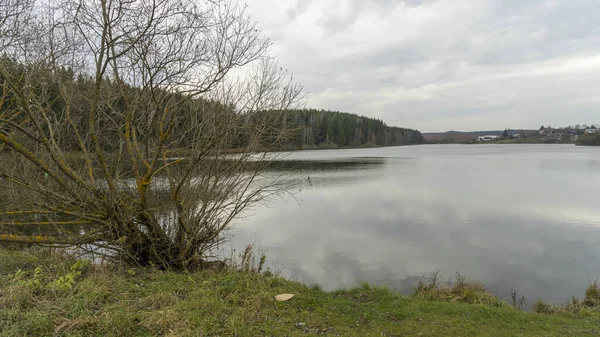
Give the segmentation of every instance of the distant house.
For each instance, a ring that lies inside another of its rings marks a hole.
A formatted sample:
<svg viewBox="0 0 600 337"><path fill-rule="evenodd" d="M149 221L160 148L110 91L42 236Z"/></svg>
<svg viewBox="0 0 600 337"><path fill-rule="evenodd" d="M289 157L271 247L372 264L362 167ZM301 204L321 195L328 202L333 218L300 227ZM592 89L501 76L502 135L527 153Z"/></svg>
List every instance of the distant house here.
<svg viewBox="0 0 600 337"><path fill-rule="evenodd" d="M595 134L597 129L586 129L584 132L584 134Z"/></svg>
<svg viewBox="0 0 600 337"><path fill-rule="evenodd" d="M498 140L501 138L498 136L493 135L489 135L487 136L481 136L477 138L477 141L480 142L486 142Z"/></svg>
<svg viewBox="0 0 600 337"><path fill-rule="evenodd" d="M543 136L548 133L551 132L552 129L550 127L546 128L543 125L539 130L540 137L541 136Z"/></svg>
<svg viewBox="0 0 600 337"><path fill-rule="evenodd" d="M569 131L564 129L553 129L551 130L546 132L546 137L553 138L563 138L567 133L568 135Z"/></svg>

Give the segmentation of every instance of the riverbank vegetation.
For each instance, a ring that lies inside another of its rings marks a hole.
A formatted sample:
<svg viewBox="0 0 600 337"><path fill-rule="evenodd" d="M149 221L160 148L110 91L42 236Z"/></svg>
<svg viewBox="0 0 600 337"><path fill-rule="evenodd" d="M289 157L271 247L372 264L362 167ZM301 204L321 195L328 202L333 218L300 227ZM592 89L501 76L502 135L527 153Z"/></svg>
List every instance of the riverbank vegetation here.
<svg viewBox="0 0 600 337"><path fill-rule="evenodd" d="M600 146L600 132L597 133L589 134L583 136L579 138L576 144L578 145L589 146Z"/></svg>
<svg viewBox="0 0 600 337"><path fill-rule="evenodd" d="M572 144L573 142L572 140L568 139L544 138L540 137L529 137L525 138L502 139L494 143L503 144Z"/></svg>
<svg viewBox="0 0 600 337"><path fill-rule="evenodd" d="M402 296L388 289L364 284L355 288L330 292L284 279L264 268L264 259L251 263L249 256L239 259L235 268L178 273L149 267L135 268L124 265L108 264L95 265L75 260L72 256L40 250L12 251L0 248L0 336L48 335L65 336L288 336L315 335L346 336L397 336L402 335L453 336L597 336L600 332L600 314L591 307L585 311L544 314L520 311L486 293L480 284L464 279L449 286L427 279L417 286L414 295ZM277 302L273 296L283 293L295 294L291 301Z"/></svg>

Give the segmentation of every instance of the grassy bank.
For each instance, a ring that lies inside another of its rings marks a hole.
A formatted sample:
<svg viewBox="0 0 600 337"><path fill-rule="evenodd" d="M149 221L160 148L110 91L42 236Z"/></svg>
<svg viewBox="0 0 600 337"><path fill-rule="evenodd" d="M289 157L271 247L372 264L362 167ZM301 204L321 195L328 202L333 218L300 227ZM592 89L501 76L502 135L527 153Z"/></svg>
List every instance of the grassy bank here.
<svg viewBox="0 0 600 337"><path fill-rule="evenodd" d="M572 141L565 141L561 139L551 138L528 137L528 138L505 139L500 140L495 143L501 144L572 144Z"/></svg>
<svg viewBox="0 0 600 337"><path fill-rule="evenodd" d="M445 289L426 284L419 284L416 295L405 297L386 289L366 285L348 290L327 292L270 274L236 270L199 272L186 274L113 266L91 266L68 257L36 252L14 252L0 249L0 336L154 336L158 335L181 336L289 336L312 335L352 336L600 336L600 315L595 311L587 311L577 314L563 313L551 315L521 312L487 294L482 297L475 283L464 281L451 288ZM296 296L287 302L276 302L274 295L290 292Z"/></svg>
<svg viewBox="0 0 600 337"><path fill-rule="evenodd" d="M600 146L600 133L596 133L594 134L585 135L581 137L580 137L577 143L577 145L590 146Z"/></svg>
<svg viewBox="0 0 600 337"><path fill-rule="evenodd" d="M449 141L444 143L430 142L428 144L471 144L469 145L478 144L540 144L575 144L571 141L565 141L552 138L526 137L528 138L501 139L493 141L482 141L482 142L471 139L463 141Z"/></svg>

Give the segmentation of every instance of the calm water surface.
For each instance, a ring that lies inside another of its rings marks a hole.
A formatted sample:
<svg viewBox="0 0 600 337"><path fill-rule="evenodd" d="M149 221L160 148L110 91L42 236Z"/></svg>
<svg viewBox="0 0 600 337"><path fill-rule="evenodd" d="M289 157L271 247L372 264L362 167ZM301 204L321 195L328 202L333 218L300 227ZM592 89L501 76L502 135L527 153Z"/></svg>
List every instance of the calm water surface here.
<svg viewBox="0 0 600 337"><path fill-rule="evenodd" d="M445 276L452 276L457 272L483 282L490 290L506 299L512 287L524 294L531 305L538 298L558 303L567 301L573 295L582 297L589 282L600 277L600 147L580 147L564 145L426 145L420 146L367 149L294 152L286 158L290 174L303 183L294 190L296 199L274 200L267 206L253 209L250 217L240 221L233 230L233 245L238 250L248 243L255 243L284 276L309 284L317 283L329 290L357 285L361 281L387 285L403 293L409 293L423 275L439 269Z"/></svg>

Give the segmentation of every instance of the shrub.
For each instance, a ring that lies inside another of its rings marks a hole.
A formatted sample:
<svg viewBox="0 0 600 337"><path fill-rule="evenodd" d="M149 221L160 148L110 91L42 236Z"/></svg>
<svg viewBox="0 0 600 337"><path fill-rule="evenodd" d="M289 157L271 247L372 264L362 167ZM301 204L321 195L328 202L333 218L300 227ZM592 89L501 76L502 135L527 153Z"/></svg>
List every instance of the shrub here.
<svg viewBox="0 0 600 337"><path fill-rule="evenodd" d="M535 303L533 308L534 312L538 313L549 314L555 314L559 312L560 308L556 306L546 303L540 299L537 299L539 300Z"/></svg>
<svg viewBox="0 0 600 337"><path fill-rule="evenodd" d="M445 301L472 304L477 304L495 307L505 306L506 304L500 300L494 295L488 292L481 282L471 280L457 273L454 280L443 281L440 271L437 271L430 274L428 278L421 279L415 289L414 296L422 297L433 300Z"/></svg>
<svg viewBox="0 0 600 337"><path fill-rule="evenodd" d="M90 260L77 260L71 267L69 272L65 275L61 276L55 281L50 284L51 288L64 291L69 290L72 288L76 280L80 278L82 274L82 272L88 268L90 264Z"/></svg>
<svg viewBox="0 0 600 337"><path fill-rule="evenodd" d="M587 313L587 314L600 312L600 286L597 280L590 284L586 290L585 298L582 301L574 297L565 305L560 305L548 304L540 300L537 301L533 308L535 312L547 314L578 313Z"/></svg>
<svg viewBox="0 0 600 337"><path fill-rule="evenodd" d="M589 307L599 307L600 305L600 285L598 284L598 280L596 280L588 286L587 290L585 295L584 304Z"/></svg>

